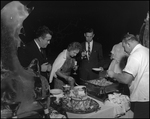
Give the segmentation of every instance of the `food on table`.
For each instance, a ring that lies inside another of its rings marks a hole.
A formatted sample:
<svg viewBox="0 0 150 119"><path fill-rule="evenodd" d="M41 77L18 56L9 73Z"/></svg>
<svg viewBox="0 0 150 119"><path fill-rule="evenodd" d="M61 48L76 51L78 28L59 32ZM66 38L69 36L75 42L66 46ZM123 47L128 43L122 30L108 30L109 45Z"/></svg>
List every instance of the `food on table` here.
<svg viewBox="0 0 150 119"><path fill-rule="evenodd" d="M71 91L70 96L69 98L65 98L63 101L63 107L68 111L74 112L76 113L85 112L98 109L99 108L99 104L95 101L94 100L87 97L86 88L86 86L75 86L77 87L73 87L75 88Z"/></svg>
<svg viewBox="0 0 150 119"><path fill-rule="evenodd" d="M109 94L108 96L108 100L112 103L114 103L121 104L125 102L129 102L129 97L127 95L123 95L120 93L112 93L114 94Z"/></svg>
<svg viewBox="0 0 150 119"><path fill-rule="evenodd" d="M111 83L113 82L107 81L108 80L104 78L99 80L96 79L87 81L89 83L100 86L107 86L114 83Z"/></svg>
<svg viewBox="0 0 150 119"><path fill-rule="evenodd" d="M93 99L87 98L82 100L81 98L80 100L73 98L69 99L71 100L65 101L64 100L63 107L64 108L68 110L66 111L70 111L78 113L83 112L94 110L98 109L99 108L99 104L95 101Z"/></svg>
<svg viewBox="0 0 150 119"><path fill-rule="evenodd" d="M89 108L91 108L90 104L91 100L88 98L85 100L78 100L72 99L71 101L71 105L74 110L83 110L83 111Z"/></svg>
<svg viewBox="0 0 150 119"><path fill-rule="evenodd" d="M78 86L75 86L73 91L72 92L71 96L74 98L78 98L81 99L87 96L86 90L86 86L80 86L82 85Z"/></svg>
<svg viewBox="0 0 150 119"><path fill-rule="evenodd" d="M110 94L109 93L108 98L105 102L106 105L113 105L117 107L115 109L118 115L126 113L126 110L127 112L130 108L130 101L128 96L127 95L123 95L120 93L112 93L114 94Z"/></svg>

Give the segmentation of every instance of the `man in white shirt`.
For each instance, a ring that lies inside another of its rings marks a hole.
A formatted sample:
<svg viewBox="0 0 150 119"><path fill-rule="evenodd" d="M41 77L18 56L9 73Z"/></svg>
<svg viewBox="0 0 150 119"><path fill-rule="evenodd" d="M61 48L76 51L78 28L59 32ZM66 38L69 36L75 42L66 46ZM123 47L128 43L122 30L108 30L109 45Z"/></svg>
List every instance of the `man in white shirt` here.
<svg viewBox="0 0 150 119"><path fill-rule="evenodd" d="M149 118L149 49L139 44L138 40L134 35L128 34L127 34L122 41L122 44L124 48L125 52L129 54L128 60L126 65L122 73L115 73L112 71L108 70L107 72L109 77L113 78L119 82L121 83L128 84L130 90L130 94L131 108L133 110L134 114L134 118Z"/></svg>

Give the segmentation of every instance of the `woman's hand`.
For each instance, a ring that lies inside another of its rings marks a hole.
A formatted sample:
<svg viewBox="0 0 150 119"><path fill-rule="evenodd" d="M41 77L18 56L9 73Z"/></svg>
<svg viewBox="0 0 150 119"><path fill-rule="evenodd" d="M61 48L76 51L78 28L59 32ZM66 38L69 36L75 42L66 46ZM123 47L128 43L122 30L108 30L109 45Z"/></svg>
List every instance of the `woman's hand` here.
<svg viewBox="0 0 150 119"><path fill-rule="evenodd" d="M68 75L67 80L68 82L72 89L74 87L75 79L73 77L69 76Z"/></svg>
<svg viewBox="0 0 150 119"><path fill-rule="evenodd" d="M103 67L99 67L100 71L104 71Z"/></svg>
<svg viewBox="0 0 150 119"><path fill-rule="evenodd" d="M74 61L73 71L74 70L75 72L78 68L77 61Z"/></svg>
<svg viewBox="0 0 150 119"><path fill-rule="evenodd" d="M74 72L75 71L77 70L79 66L77 65L76 64L73 68Z"/></svg>
<svg viewBox="0 0 150 119"><path fill-rule="evenodd" d="M86 51L83 51L81 54L83 57L87 54Z"/></svg>
<svg viewBox="0 0 150 119"><path fill-rule="evenodd" d="M74 78L70 76L68 76L67 79L68 82L75 82Z"/></svg>
<svg viewBox="0 0 150 119"><path fill-rule="evenodd" d="M88 57L87 56L87 52L85 51L84 50L81 54L81 59Z"/></svg>

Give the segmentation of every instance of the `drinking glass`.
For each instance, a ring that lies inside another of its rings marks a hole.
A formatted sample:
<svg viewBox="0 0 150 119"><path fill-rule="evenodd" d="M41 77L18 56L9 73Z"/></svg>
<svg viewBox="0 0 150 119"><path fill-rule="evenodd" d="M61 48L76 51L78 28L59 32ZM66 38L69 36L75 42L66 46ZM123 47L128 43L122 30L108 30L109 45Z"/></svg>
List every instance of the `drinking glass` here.
<svg viewBox="0 0 150 119"><path fill-rule="evenodd" d="M35 90L35 99L37 99L41 97L42 97L42 87L35 87L34 92Z"/></svg>
<svg viewBox="0 0 150 119"><path fill-rule="evenodd" d="M44 110L44 114L45 118L49 118L49 110L47 104L49 95L44 96L46 97L40 97L36 98L36 101L41 105Z"/></svg>
<svg viewBox="0 0 150 119"><path fill-rule="evenodd" d="M16 102L12 101L12 99L10 99L10 97L11 97L9 93L3 92L1 99L1 102L2 106L12 111L12 118L17 118L17 112L20 106L21 102L20 101ZM8 98L8 97L9 97L9 98Z"/></svg>
<svg viewBox="0 0 150 119"><path fill-rule="evenodd" d="M5 102L7 106L8 104L9 107L12 111L12 118L17 118L17 112L20 106L21 102Z"/></svg>
<svg viewBox="0 0 150 119"><path fill-rule="evenodd" d="M64 85L63 87L63 91L65 95L69 95L70 93L70 89L72 88L68 85Z"/></svg>
<svg viewBox="0 0 150 119"><path fill-rule="evenodd" d="M77 61L75 61L74 64L74 73L72 74L77 75L77 72L76 71L78 66L77 65Z"/></svg>

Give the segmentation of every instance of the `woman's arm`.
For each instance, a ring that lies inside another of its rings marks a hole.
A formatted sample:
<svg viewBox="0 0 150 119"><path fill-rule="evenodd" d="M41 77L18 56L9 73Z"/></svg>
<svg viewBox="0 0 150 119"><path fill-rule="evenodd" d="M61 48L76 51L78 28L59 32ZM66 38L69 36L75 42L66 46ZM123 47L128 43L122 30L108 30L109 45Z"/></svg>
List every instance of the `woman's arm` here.
<svg viewBox="0 0 150 119"><path fill-rule="evenodd" d="M58 69L56 73L56 75L57 75L63 78L67 81L68 81L68 82L71 87L71 90L74 86L75 81L73 77L69 76L66 76L66 75L62 73L60 69Z"/></svg>
<svg viewBox="0 0 150 119"><path fill-rule="evenodd" d="M61 69L58 69L56 73L56 75L57 75L65 79L66 80L67 80L69 76L66 76L63 72L62 74Z"/></svg>

